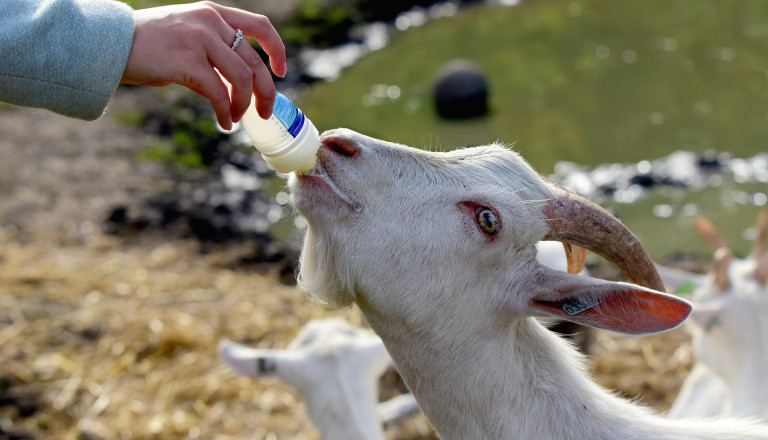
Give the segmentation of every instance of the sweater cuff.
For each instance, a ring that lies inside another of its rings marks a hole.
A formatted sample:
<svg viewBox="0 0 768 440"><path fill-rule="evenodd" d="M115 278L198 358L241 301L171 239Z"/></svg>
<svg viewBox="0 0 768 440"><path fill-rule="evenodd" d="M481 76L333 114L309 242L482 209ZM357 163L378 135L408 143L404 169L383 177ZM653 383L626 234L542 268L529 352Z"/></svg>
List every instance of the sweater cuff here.
<svg viewBox="0 0 768 440"><path fill-rule="evenodd" d="M81 72L80 76L93 78L84 83L83 91L94 99L86 98L80 114L72 115L80 118L90 120L96 119L102 115L120 83L131 49L134 31L133 11L129 6L121 2L95 2L99 6L90 10L87 18L100 26L94 26L88 36L97 42L104 42L103 46L97 46L87 53L81 66L85 71ZM76 89L72 93L79 93Z"/></svg>
<svg viewBox="0 0 768 440"><path fill-rule="evenodd" d="M22 106L45 108L61 114L87 120L96 119L103 114L121 79L130 53L134 30L133 10L122 2L107 0L0 0L0 61L0 100Z"/></svg>

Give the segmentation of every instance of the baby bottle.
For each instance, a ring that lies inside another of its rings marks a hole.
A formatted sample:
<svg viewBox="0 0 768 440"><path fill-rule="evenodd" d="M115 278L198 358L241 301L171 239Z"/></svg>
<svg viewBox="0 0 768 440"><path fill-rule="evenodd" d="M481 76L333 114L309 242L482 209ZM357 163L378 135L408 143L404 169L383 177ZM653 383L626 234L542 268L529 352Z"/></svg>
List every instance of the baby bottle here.
<svg viewBox="0 0 768 440"><path fill-rule="evenodd" d="M318 131L313 124L290 100L280 93L277 93L273 109L273 114L266 120L260 117L254 106L253 98L242 119L242 123L245 130L254 143L255 148L261 152L265 160L275 171L283 173L308 171L314 167L316 158L316 153L320 145L320 140Z"/></svg>

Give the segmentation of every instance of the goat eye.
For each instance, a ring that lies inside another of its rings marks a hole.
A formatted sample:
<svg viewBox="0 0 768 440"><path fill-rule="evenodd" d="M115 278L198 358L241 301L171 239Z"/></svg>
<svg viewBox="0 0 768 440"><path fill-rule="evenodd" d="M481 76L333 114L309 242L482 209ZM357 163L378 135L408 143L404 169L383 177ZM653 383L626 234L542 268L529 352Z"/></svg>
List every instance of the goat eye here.
<svg viewBox="0 0 768 440"><path fill-rule="evenodd" d="M486 234L490 236L494 236L498 232L499 224L499 220L497 215L492 209L481 207L476 208L476 220L478 225L482 231Z"/></svg>

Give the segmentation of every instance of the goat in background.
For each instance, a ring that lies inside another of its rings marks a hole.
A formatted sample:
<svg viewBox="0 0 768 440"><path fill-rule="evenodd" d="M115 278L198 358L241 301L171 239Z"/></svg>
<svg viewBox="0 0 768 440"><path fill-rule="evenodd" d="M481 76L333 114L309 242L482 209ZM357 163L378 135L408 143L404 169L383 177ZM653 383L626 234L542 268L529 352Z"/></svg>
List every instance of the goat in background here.
<svg viewBox="0 0 768 440"><path fill-rule="evenodd" d="M768 256L765 249L765 241L768 234L768 213L764 212L758 217L757 232L749 256L744 259L735 258L730 248L712 223L700 217L695 225L715 253L710 273L703 275L657 266L666 285L673 289L684 282L690 282L695 286L690 298L695 308L686 326L692 336L692 347L696 361L668 414L674 418L725 414L768 415Z"/></svg>
<svg viewBox="0 0 768 440"><path fill-rule="evenodd" d="M378 380L386 370L392 366L392 362L380 338L368 330L359 328L340 318L309 321L285 349L254 349L224 339L219 345L219 355L234 371L242 375L256 378L267 377L278 377L297 388L302 395L310 418L318 430L321 440L381 440L385 439L382 426L387 426L411 414L418 412L418 406L411 394L403 394L378 404Z"/></svg>

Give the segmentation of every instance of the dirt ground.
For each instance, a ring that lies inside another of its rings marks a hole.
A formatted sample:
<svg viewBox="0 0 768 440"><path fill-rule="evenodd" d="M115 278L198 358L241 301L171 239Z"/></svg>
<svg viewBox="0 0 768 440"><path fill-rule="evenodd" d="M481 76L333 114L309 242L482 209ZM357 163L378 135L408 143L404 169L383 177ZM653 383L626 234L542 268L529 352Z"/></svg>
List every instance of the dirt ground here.
<svg viewBox="0 0 768 440"><path fill-rule="evenodd" d="M216 344L225 337L257 347L284 347L308 319L338 315L365 326L357 308L335 311L308 301L299 289L279 283L276 276L230 265L224 251L200 253L197 243L153 235L122 238L102 234L101 224L113 205L137 200L170 184L161 165L134 161L135 150L154 141L151 135L114 123L113 114L142 100L158 98L150 89L120 90L106 116L95 122L76 121L41 110L0 107L0 352L0 431L42 439L189 439L201 438L310 439L318 438L296 391L275 380L252 380L235 376L217 359ZM591 369L599 383L663 411L669 406L691 364L690 344L683 330L635 339L601 332L593 339ZM388 439L436 438L423 416L416 416L387 430Z"/></svg>

